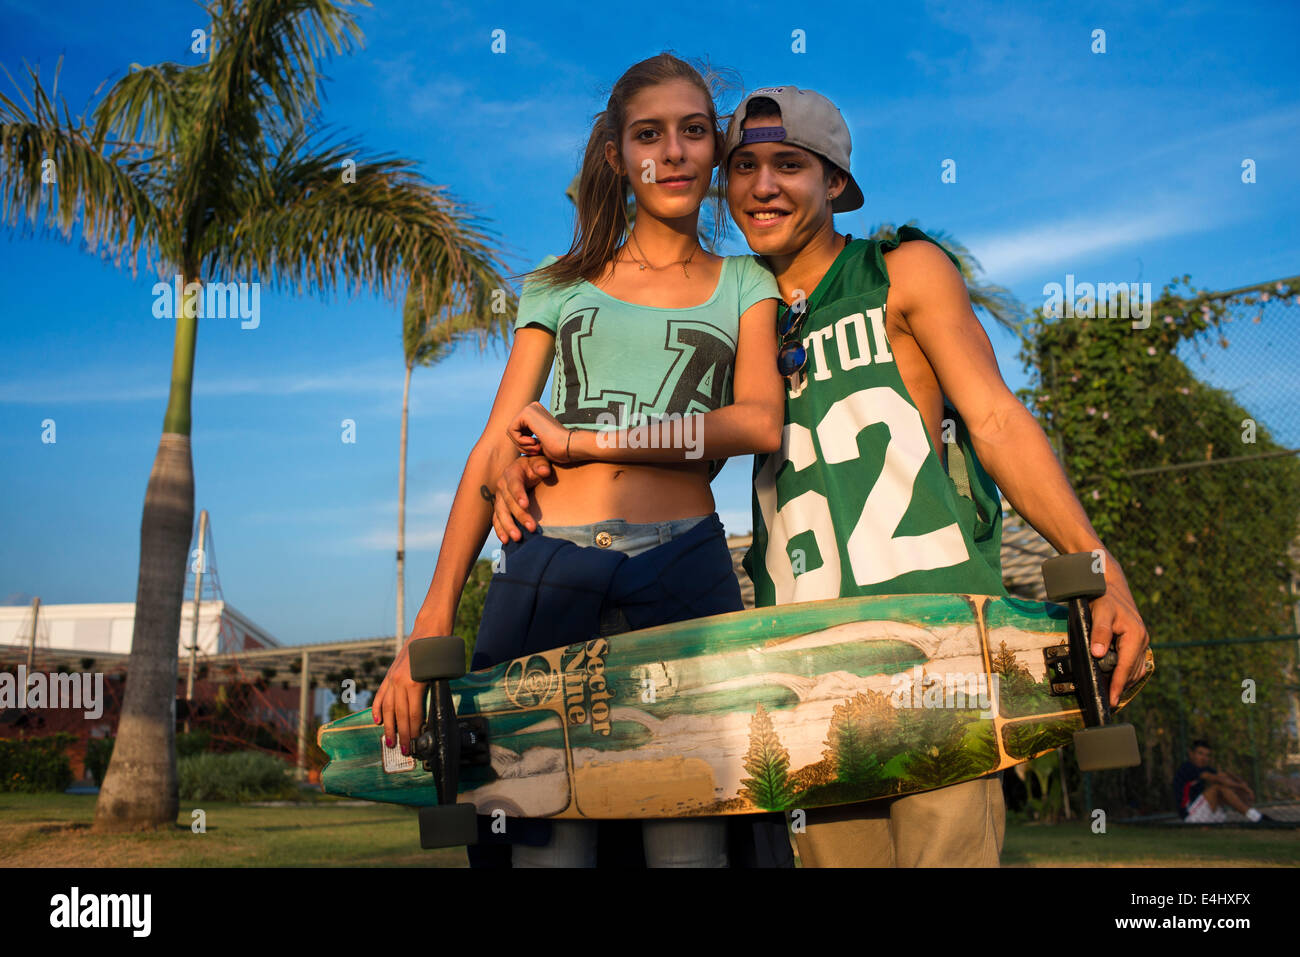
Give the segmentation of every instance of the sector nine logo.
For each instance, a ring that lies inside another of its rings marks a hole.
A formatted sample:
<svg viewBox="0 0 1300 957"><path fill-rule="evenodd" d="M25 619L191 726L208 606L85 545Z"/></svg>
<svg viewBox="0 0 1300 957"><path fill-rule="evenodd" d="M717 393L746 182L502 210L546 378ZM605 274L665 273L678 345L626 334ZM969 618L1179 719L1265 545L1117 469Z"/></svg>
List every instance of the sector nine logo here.
<svg viewBox="0 0 1300 957"><path fill-rule="evenodd" d="M559 687L559 675L552 662L542 655L534 655L528 658L511 661L507 667L503 683L505 694L516 707L525 709L539 707L555 695Z"/></svg>
<svg viewBox="0 0 1300 957"><path fill-rule="evenodd" d="M564 710L567 722L571 725L582 725L589 720L594 734L609 735L611 730L609 700L613 697L607 686L604 661L609 642L603 638L596 638L590 641L569 646L561 654L561 664L564 686Z"/></svg>

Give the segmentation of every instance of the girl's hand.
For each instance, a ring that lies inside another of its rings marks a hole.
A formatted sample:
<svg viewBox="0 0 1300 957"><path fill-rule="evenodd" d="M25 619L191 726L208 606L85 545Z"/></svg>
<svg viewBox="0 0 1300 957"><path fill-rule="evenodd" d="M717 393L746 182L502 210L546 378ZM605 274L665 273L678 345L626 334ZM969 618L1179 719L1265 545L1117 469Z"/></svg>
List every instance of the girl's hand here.
<svg viewBox="0 0 1300 957"><path fill-rule="evenodd" d="M418 735L423 719L424 701L426 685L414 681L410 675L408 640L394 660L372 702L372 717L376 724L383 724L387 741L390 747L400 747L402 754L409 754L412 742Z"/></svg>
<svg viewBox="0 0 1300 957"><path fill-rule="evenodd" d="M503 544L512 540L517 541L521 539L520 526L532 531L537 527L529 509L529 501L532 488L553 474L550 464L544 456L519 456L507 467L498 480L494 497L493 527Z"/></svg>
<svg viewBox="0 0 1300 957"><path fill-rule="evenodd" d="M553 462L564 464L569 462L570 430L565 427L539 402L535 401L523 409L507 428L507 432L515 446L525 455L544 455Z"/></svg>

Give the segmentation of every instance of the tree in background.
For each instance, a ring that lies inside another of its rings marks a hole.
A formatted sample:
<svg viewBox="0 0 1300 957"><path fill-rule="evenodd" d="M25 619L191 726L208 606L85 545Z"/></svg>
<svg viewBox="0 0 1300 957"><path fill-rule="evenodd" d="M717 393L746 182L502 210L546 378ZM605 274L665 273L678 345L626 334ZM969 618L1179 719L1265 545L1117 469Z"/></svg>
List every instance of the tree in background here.
<svg viewBox="0 0 1300 957"><path fill-rule="evenodd" d="M1185 342L1202 342L1219 329L1230 302L1192 290L1183 276L1184 295L1171 283L1151 307L1149 328L1135 330L1131 319L1082 315L1062 319L1039 312L1024 326L1022 355L1033 384L1021 393L1056 443L1066 469L1102 540L1122 564L1154 644L1287 634L1293 631L1288 586L1293 569L1288 550L1296 539L1300 502L1300 466L1228 392L1199 382L1176 352ZM1101 777L1098 785L1154 809L1169 808L1171 778L1192 737L1212 737L1217 761L1239 773L1276 766L1286 748L1287 673L1293 650L1288 641L1157 650L1156 676L1131 706L1129 718L1140 730L1146 757L1142 768ZM1287 296L1300 292L1300 281L1293 281Z"/></svg>
<svg viewBox="0 0 1300 957"><path fill-rule="evenodd" d="M472 567L458 604L454 626L454 633L466 643L467 668L472 659L476 636L481 619L487 592L490 585L493 572L492 562L486 559L478 559Z"/></svg>
<svg viewBox="0 0 1300 957"><path fill-rule="evenodd" d="M492 250L479 225L462 205L415 173L411 161L365 154L356 143L327 143L320 132L318 59L349 50L362 37L349 0L236 0L210 4L209 60L195 65L133 65L82 118L57 100L57 78L48 94L35 70L28 69L31 91L0 99L0 199L4 221L70 237L77 226L87 248L135 268L139 254L167 280L179 275L184 299L174 305L176 332L169 401L144 503L130 675L113 755L95 808L97 830L130 830L173 826L178 809L174 722L179 624L187 555L193 530L194 483L190 441L192 380L197 323L207 282L236 280L320 294L343 285L368 287L394 299L406 281L421 289L426 312L436 313L455 289L478 287L467 256L493 262Z"/></svg>
<svg viewBox="0 0 1300 957"><path fill-rule="evenodd" d="M959 270L965 280L972 305L976 309L985 311L1000 327L1019 334L1021 324L1026 318L1023 306L1006 287L981 280L983 269L978 261L963 244L943 231L923 230L957 260ZM897 238L898 227L889 222L875 227L868 238L876 240L892 240ZM916 220L911 220L903 225L919 228Z"/></svg>
<svg viewBox="0 0 1300 957"><path fill-rule="evenodd" d="M450 274L449 264L444 264L443 275L436 277L435 288L442 293L433 297L434 309L427 308L424 288L416 287L409 291L403 308L403 343L405 367L399 450L399 479L395 653L399 652L406 638L404 589L406 470L411 372L415 366L431 366L449 355L457 343L469 338L475 339L481 351L488 338L507 340L510 327L509 317L517 312L517 298L509 286L504 284L493 259L470 250L464 257L468 270L468 280ZM469 644L473 641L473 634L460 636Z"/></svg>

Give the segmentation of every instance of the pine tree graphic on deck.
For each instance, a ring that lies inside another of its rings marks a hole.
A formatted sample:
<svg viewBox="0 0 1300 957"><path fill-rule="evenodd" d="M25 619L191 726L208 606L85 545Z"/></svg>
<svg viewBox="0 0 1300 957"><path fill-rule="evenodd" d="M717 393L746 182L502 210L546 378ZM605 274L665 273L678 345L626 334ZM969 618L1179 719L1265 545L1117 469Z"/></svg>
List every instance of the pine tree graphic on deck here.
<svg viewBox="0 0 1300 957"><path fill-rule="evenodd" d="M787 750L780 742L769 715L760 702L750 725L750 746L742 764L751 777L742 780L741 794L763 810L779 811L790 807L794 800L794 793L788 778L790 758Z"/></svg>

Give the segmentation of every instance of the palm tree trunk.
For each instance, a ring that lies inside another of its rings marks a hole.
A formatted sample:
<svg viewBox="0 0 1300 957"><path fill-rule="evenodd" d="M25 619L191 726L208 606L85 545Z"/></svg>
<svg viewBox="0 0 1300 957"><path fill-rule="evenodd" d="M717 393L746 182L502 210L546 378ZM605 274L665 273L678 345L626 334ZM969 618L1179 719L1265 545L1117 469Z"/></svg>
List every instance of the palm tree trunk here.
<svg viewBox="0 0 1300 957"><path fill-rule="evenodd" d="M178 305L170 396L162 434L147 487L142 517L139 569L133 633L127 683L113 751L96 806L94 830L107 833L174 827L179 807L175 742L175 721L179 634L186 566L194 519L194 479L190 435L190 406L197 320Z"/></svg>
<svg viewBox="0 0 1300 957"><path fill-rule="evenodd" d="M400 437L397 560L395 652L400 652L405 637L404 602L404 535L408 425L409 391L413 364L408 360L406 366L402 408Z"/></svg>

